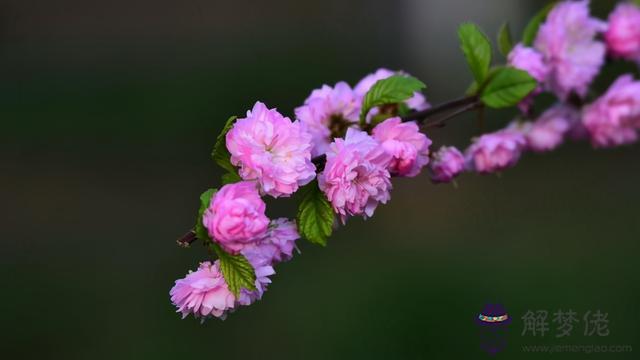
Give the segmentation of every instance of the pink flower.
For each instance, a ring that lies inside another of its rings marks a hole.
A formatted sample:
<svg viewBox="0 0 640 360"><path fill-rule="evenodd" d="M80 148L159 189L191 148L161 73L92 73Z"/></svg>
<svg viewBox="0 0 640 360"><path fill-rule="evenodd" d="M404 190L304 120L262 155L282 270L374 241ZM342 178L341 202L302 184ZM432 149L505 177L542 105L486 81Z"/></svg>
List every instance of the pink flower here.
<svg viewBox="0 0 640 360"><path fill-rule="evenodd" d="M533 48L527 47L521 44L517 44L508 55L508 64L516 68L528 72L534 79L540 83L544 83L549 75L550 69L548 65L544 61L543 55Z"/></svg>
<svg viewBox="0 0 640 360"><path fill-rule="evenodd" d="M185 278L176 280L174 286L170 291L171 301L178 308L177 312L181 312L184 319L190 312L196 317L205 318L209 316L214 316L220 318L224 318L228 310L234 308L235 297L229 290L227 284L224 279L219 267L219 261L216 261L213 265L209 262L203 262L195 272L189 272Z"/></svg>
<svg viewBox="0 0 640 360"><path fill-rule="evenodd" d="M392 76L396 74L407 74L403 71L395 72L384 68L380 68L375 72L364 77L354 88L355 93L361 98L363 98L373 85L378 81ZM430 105L423 94L415 91L414 96L404 102L409 108L417 111L424 110L430 107ZM376 113L378 109L372 109L369 114L372 115Z"/></svg>
<svg viewBox="0 0 640 360"><path fill-rule="evenodd" d="M640 7L630 3L619 3L613 12L609 16L609 25L605 35L605 39L610 53L615 56L625 58L631 60L640 61Z"/></svg>
<svg viewBox="0 0 640 360"><path fill-rule="evenodd" d="M526 143L524 137L520 132L509 129L504 129L497 132L483 135L476 139L466 152L467 169L483 174L498 172L510 167L514 166L517 162Z"/></svg>
<svg viewBox="0 0 640 360"><path fill-rule="evenodd" d="M257 242L243 249L242 253L254 268L256 275L256 290L250 291L242 288L238 302L240 305L249 305L262 297L267 285L271 283L270 276L276 273L273 267L276 263L291 259L296 240L300 238L294 221L290 221L285 218L280 218L272 221L266 234Z"/></svg>
<svg viewBox="0 0 640 360"><path fill-rule="evenodd" d="M257 241L257 239L265 234L269 221L265 214L266 205L260 197L255 183L246 181L223 186L215 195L208 208L203 215L203 223L212 239L217 242L228 252L236 254L245 247Z"/></svg>
<svg viewBox="0 0 640 360"><path fill-rule="evenodd" d="M464 171L465 163L465 159L461 152L456 147L442 146L434 155L430 165L429 171L431 179L434 183L447 183L453 180L457 176Z"/></svg>
<svg viewBox="0 0 640 360"><path fill-rule="evenodd" d="M386 153L379 143L365 132L351 128L347 132L345 139L335 139L327 153L327 159L324 171L318 177L319 185L344 223L348 215L362 215L366 218L372 216L379 202L386 203L390 198L389 192L391 188L390 174L387 169L392 157Z"/></svg>
<svg viewBox="0 0 640 360"><path fill-rule="evenodd" d="M268 109L262 102L257 102L251 111L247 111L247 117L238 119L231 130L226 134L226 145L231 155L231 162L235 165L240 167L239 174L245 180L257 180L263 192L275 197L292 195L300 187L313 180L315 176L315 167L311 161L311 136L306 132L298 121L293 122L288 118L283 116L274 109Z"/></svg>
<svg viewBox="0 0 640 360"><path fill-rule="evenodd" d="M598 73L604 61L605 53L605 47L603 43L595 40L595 36L606 29L606 24L598 19L590 17L588 0L566 1L560 3L549 13L545 23L541 25L534 46L539 52L543 54L546 62L552 68L546 85L564 101L573 91L580 96L585 96L589 85Z"/></svg>
<svg viewBox="0 0 640 360"><path fill-rule="evenodd" d="M542 84L546 81L550 71L549 66L545 63L543 55L533 48L526 47L521 44L517 44L508 55L508 64L515 68L525 71L535 79L539 84L537 88L519 104L521 111L528 112L533 102L535 96L541 93L542 89Z"/></svg>
<svg viewBox="0 0 640 360"><path fill-rule="evenodd" d="M275 271L268 260L257 253L249 252L244 249L242 253L247 259L254 269L256 279L254 284L256 288L255 290L248 290L244 288L241 289L237 302L240 305L247 306L261 299L268 286L271 282L270 276L275 274Z"/></svg>
<svg viewBox="0 0 640 360"><path fill-rule="evenodd" d="M544 152L553 150L563 143L565 137L570 130L573 124L579 121L579 115L576 110L568 106L562 105L557 105L544 112L534 123L526 123L523 130L527 143L527 147L535 152Z"/></svg>
<svg viewBox="0 0 640 360"><path fill-rule="evenodd" d="M425 134L421 133L418 126L415 122L409 122L403 123L399 117L394 117L386 120L375 127L372 132L373 138L379 142L383 148L392 158L389 167L390 173L407 177L413 177L419 174L421 168L429 163L429 147L432 142L427 138Z"/></svg>
<svg viewBox="0 0 640 360"><path fill-rule="evenodd" d="M357 122L360 110L360 103L359 99L349 85L344 82L339 82L333 88L324 84L320 89L313 90L310 96L305 100L304 105L295 109L296 118L304 125L306 130L312 137L313 143L312 156L318 156L324 154L332 140L332 128L346 127L348 124Z"/></svg>
<svg viewBox="0 0 640 360"><path fill-rule="evenodd" d="M631 143L637 140L637 129L640 124L640 81L634 81L633 75L623 75L616 80L611 86L606 93L590 105L584 108L583 113L582 122L590 135L592 144L596 147L609 147Z"/></svg>
<svg viewBox="0 0 640 360"><path fill-rule="evenodd" d="M266 264L275 264L279 262L289 260L293 255L293 250L295 247L295 243L300 237L297 231L296 223L285 218L280 218L272 221L268 230L262 238L254 244L243 249L243 254L249 258L260 258Z"/></svg>

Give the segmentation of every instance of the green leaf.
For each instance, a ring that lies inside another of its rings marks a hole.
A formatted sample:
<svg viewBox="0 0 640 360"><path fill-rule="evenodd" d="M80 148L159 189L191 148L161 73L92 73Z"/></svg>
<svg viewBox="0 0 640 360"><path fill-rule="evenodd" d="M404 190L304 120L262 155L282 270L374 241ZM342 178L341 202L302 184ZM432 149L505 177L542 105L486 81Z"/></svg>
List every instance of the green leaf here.
<svg viewBox="0 0 640 360"><path fill-rule="evenodd" d="M233 255L226 252L217 244L211 243L211 247L216 253L220 261L220 269L229 289L237 298L243 288L251 291L256 289L255 285L256 277L254 269L247 259L242 254Z"/></svg>
<svg viewBox="0 0 640 360"><path fill-rule="evenodd" d="M557 2L553 1L540 10L529 22L525 28L523 35L522 43L526 46L532 46L533 43L537 35L540 25L545 21L548 14L553 9Z"/></svg>
<svg viewBox="0 0 640 360"><path fill-rule="evenodd" d="M505 22L501 27L498 33L497 41L500 52L506 58L511 51L513 47L513 42L510 27L508 22Z"/></svg>
<svg viewBox="0 0 640 360"><path fill-rule="evenodd" d="M298 209L297 220L298 232L309 241L315 244L326 246L327 238L331 235L334 221L334 215L332 207L321 190L320 190L316 181L314 181L304 188L305 191L301 202Z"/></svg>
<svg viewBox="0 0 640 360"><path fill-rule="evenodd" d="M465 90L465 95L470 96L477 95L479 88L478 83L475 81L473 81L468 87L466 91Z"/></svg>
<svg viewBox="0 0 640 360"><path fill-rule="evenodd" d="M536 88L537 82L525 71L509 67L502 67L496 69L495 73L490 77L487 84L482 90L480 94L480 98L485 105L494 108L503 108L513 106L517 104Z"/></svg>
<svg viewBox="0 0 640 360"><path fill-rule="evenodd" d="M414 93L426 87L426 85L419 80L413 77L405 75L393 75L391 77L377 81L366 94L363 103L360 119L361 124L365 123L367 114L373 107L388 104L400 103L412 97Z"/></svg>
<svg viewBox="0 0 640 360"><path fill-rule="evenodd" d="M235 183L242 181L241 177L235 172L227 172L229 173L225 173L222 177L222 184L225 185Z"/></svg>
<svg viewBox="0 0 640 360"><path fill-rule="evenodd" d="M633 1L636 5L640 6L640 0L635 0Z"/></svg>
<svg viewBox="0 0 640 360"><path fill-rule="evenodd" d="M410 112L411 114L411 110L408 105L404 102L398 104L398 116L404 116L409 114Z"/></svg>
<svg viewBox="0 0 640 360"><path fill-rule="evenodd" d="M227 121L221 132L218 136L212 152L212 157L215 162L224 169L232 173L236 173L237 171L235 167L231 164L230 159L230 154L226 147L226 135L233 126L237 118L236 116L231 116Z"/></svg>
<svg viewBox="0 0 640 360"><path fill-rule="evenodd" d="M479 27L472 23L466 23L461 25L458 31L458 35L461 43L461 48L465 56L470 69L477 83L482 84L486 78L490 67L492 52L491 45L486 35L481 30Z"/></svg>
<svg viewBox="0 0 640 360"><path fill-rule="evenodd" d="M209 206L211 201L216 194L217 190L212 188L207 190L201 194L200 199L200 207L198 213L198 217L196 221L195 230L196 237L204 243L212 242L211 241L207 230L204 226L202 221L203 215L205 211Z"/></svg>

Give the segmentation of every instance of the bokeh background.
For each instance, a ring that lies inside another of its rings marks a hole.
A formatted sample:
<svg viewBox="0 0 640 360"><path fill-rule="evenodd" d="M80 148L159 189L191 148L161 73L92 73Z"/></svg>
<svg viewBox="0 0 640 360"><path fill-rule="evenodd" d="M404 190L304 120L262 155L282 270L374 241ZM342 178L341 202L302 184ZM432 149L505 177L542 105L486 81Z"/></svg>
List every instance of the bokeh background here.
<svg viewBox="0 0 640 360"><path fill-rule="evenodd" d="M242 114L259 99L289 115L315 87L343 80L353 83L379 66L405 70L428 83L427 98L434 104L462 95L471 78L458 47L455 28L463 21L475 21L491 36L507 18L517 36L543 1L494 0L298 1L113 0L109 1L66 0L50 1L4 0L0 3L0 185L1 353L9 359L380 359L483 358L473 320L486 302L502 302L514 318L505 358L544 358L550 355L522 353L521 344L598 344L631 345L640 353L640 263L640 148L633 146L610 150L594 150L587 144L568 144L552 154L525 156L517 167L499 176L464 175L457 186L431 184L426 177L395 180L391 204L379 207L373 220L354 219L335 233L326 249L300 242L301 255L280 266L263 300L220 321L180 320L167 298L172 283L207 257L201 246L180 250L173 241L193 225L200 192L217 184L220 173L208 156L216 135L229 115ZM581 315L588 310L609 312L609 337L584 337L581 322L569 338L554 339L554 323L546 337L521 336L525 311L570 309ZM474 116L467 116L429 134L437 145L447 143L464 147L478 132ZM513 112L488 112L485 131L504 126ZM596 80L601 89L617 74L638 69L620 63ZM287 201L269 204L270 215L293 215L295 205ZM595 1L594 10L603 17L615 1ZM634 358L634 353L590 355L599 358ZM584 354L563 354L555 357L584 358Z"/></svg>

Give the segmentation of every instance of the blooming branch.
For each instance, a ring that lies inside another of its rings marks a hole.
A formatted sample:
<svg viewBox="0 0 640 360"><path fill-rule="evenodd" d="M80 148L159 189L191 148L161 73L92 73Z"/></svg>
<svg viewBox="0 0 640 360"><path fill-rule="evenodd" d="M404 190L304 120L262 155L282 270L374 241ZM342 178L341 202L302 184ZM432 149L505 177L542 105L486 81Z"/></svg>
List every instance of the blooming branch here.
<svg viewBox="0 0 640 360"><path fill-rule="evenodd" d="M480 28L470 23L462 24L457 33L474 82L463 97L435 106L430 105L423 93L426 84L404 72L381 69L366 76L353 87L343 82L313 90L301 106L295 109L294 121L259 101L242 118L230 117L216 141L212 157L225 171L220 189L209 189L202 194L195 227L176 241L184 248L199 239L209 251L211 258L202 262L196 271L177 281L170 292L172 302L183 316L223 318L239 307L252 304L263 296L279 262L290 260L299 237L324 247L335 229L355 216L372 217L377 207L390 201L393 177L415 177L425 168L433 183L448 183L464 172L487 174L500 172L516 165L525 152L551 152L568 139L590 141L594 147L611 147L637 142L640 125L640 82L630 74L621 76L598 98L586 96L597 91L590 85L605 66L605 57L640 62L640 7L632 2L620 3L606 21L590 16L588 0L554 2L538 13L527 26L520 42L514 43L508 25L502 26L496 43L507 64L494 64L492 44ZM428 133L458 115L486 108L500 109L517 107L522 113L503 129L475 137L464 152L447 144L434 151ZM267 218L264 197L288 197L301 191L295 220ZM558 102L538 114L533 106L538 96L545 92L553 94Z"/></svg>

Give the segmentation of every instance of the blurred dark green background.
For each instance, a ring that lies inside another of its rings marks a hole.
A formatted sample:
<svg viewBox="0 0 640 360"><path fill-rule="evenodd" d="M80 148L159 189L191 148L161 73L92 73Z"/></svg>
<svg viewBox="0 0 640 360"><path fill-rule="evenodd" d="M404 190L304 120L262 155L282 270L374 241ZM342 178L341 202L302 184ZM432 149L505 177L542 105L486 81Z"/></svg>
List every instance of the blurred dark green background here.
<svg viewBox="0 0 640 360"><path fill-rule="evenodd" d="M1 355L8 359L403 359L484 358L473 319L486 302L502 302L514 318L505 358L545 358L552 355L522 353L521 344L597 344L632 345L640 353L640 275L638 259L640 248L640 147L596 151L586 144L568 144L550 155L526 155L518 166L499 177L466 175L458 180L459 187L431 185L426 177L395 180L392 203L379 208L371 221L352 220L334 235L325 249L301 243L302 255L278 267L274 281L262 301L233 314L225 321L180 320L167 296L174 281L207 257L199 245L185 251L173 241L193 224L200 191L218 184L219 173L208 156L218 130L229 115L244 113L259 99L289 115L313 88L343 80L351 83L380 66L408 71L428 83L427 95L432 104L458 97L471 79L457 45L456 28L461 21L474 20L492 35L507 18L517 35L542 2L498 0L306 1L215 1L193 0L31 1L5 0L0 3L0 170L2 247L0 253L2 326ZM573 308L580 314L597 308L609 313L609 337L585 337L580 323L569 338L555 339L553 330L544 337L521 336L525 311ZM478 130L471 115L430 133L436 144L449 143L464 147ZM504 126L513 112L488 113L486 130ZM269 203L271 215L293 215L292 203ZM622 64L597 80L606 85L615 74L635 68ZM602 359L634 358L634 353L590 355ZM614 2L602 0L594 5L601 17ZM562 358L585 358L584 354L554 354Z"/></svg>

